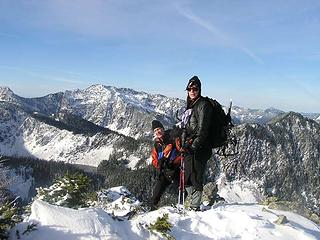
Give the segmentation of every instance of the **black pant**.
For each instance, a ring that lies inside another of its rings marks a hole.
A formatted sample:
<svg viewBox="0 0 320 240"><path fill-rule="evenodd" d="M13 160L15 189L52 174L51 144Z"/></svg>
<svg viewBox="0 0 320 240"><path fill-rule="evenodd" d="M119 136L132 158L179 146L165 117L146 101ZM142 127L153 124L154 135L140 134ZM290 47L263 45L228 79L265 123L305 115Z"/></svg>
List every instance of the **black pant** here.
<svg viewBox="0 0 320 240"><path fill-rule="evenodd" d="M160 200L161 197L164 192L169 185L174 182L179 181L179 177L180 169L178 166L176 166L172 168L167 168L159 174L158 172L158 176L156 178L156 182L154 187L152 197L150 203L151 205L156 206Z"/></svg>
<svg viewBox="0 0 320 240"><path fill-rule="evenodd" d="M156 206L160 200L161 197L168 185L169 186L171 183L172 182L168 180L164 175L165 174L160 174L162 175L158 176L154 187L152 196L151 200L151 204L154 206Z"/></svg>
<svg viewBox="0 0 320 240"><path fill-rule="evenodd" d="M210 158L212 154L212 150L208 148L206 149L202 149L196 152L191 153L187 153L184 159L185 163L185 185L188 186L193 186L196 190L201 191L203 190L203 184L204 178L207 162Z"/></svg>

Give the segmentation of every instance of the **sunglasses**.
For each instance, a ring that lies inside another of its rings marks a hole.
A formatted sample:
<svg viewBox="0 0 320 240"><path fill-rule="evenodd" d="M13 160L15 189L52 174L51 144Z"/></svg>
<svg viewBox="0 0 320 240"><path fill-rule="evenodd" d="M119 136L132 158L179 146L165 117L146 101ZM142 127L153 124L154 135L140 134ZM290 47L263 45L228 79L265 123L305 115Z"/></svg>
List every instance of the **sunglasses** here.
<svg viewBox="0 0 320 240"><path fill-rule="evenodd" d="M187 88L187 91L192 91L196 92L200 90L199 89L194 87L190 87L192 88Z"/></svg>

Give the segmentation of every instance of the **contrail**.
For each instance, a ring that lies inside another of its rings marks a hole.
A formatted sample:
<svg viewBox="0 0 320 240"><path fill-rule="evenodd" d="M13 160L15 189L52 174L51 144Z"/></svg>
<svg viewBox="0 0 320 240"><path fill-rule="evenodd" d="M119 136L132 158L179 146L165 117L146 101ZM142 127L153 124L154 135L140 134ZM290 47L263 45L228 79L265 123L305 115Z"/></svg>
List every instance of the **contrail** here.
<svg viewBox="0 0 320 240"><path fill-rule="evenodd" d="M28 75L35 77L46 79L51 81L60 82L68 84L84 84L84 82L83 81L71 78L62 77L58 76L44 74L33 71L27 70L22 68L11 66L0 65L0 68L5 69L13 70L14 71L21 72ZM56 70L54 71L59 71L63 73L66 73L71 74L71 73L72 72L68 72L60 70ZM75 75L82 76L79 74L72 73L74 75ZM47 69L51 70L48 68L47 68Z"/></svg>
<svg viewBox="0 0 320 240"><path fill-rule="evenodd" d="M246 47L240 46L237 44L228 36L226 34L210 23L201 18L193 13L190 9L187 8L177 4L175 6L179 14L190 20L196 24L204 28L214 35L218 38L222 40L228 45L232 46L239 49L240 50L256 62L260 64L264 64L263 60L256 55L250 50Z"/></svg>

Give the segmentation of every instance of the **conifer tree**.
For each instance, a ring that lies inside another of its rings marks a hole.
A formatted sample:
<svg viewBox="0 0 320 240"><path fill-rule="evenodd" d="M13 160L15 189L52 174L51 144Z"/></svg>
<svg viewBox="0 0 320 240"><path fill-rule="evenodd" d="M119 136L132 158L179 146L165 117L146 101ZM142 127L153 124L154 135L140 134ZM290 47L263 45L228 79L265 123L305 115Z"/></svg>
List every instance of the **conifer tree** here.
<svg viewBox="0 0 320 240"><path fill-rule="evenodd" d="M18 214L18 209L16 206L16 202L15 200L11 202L7 202L1 206L0 207L0 239L6 239L8 238L9 230L14 227L17 223L21 222L21 219L19 215Z"/></svg>
<svg viewBox="0 0 320 240"><path fill-rule="evenodd" d="M74 208L84 207L87 206L86 199L87 201L88 192L90 184L90 179L86 176L82 174L77 173L73 174L66 174L65 176L54 181L54 184L47 188L43 188L41 187L37 189L38 193L37 197L41 200L48 202L51 204Z"/></svg>

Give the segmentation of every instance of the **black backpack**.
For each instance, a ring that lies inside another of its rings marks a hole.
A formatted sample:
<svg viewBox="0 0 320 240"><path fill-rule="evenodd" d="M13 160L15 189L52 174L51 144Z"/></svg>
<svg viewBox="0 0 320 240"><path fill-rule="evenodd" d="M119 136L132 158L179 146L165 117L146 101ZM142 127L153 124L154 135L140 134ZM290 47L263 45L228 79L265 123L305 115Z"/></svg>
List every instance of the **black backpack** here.
<svg viewBox="0 0 320 240"><path fill-rule="evenodd" d="M230 131L233 126L231 119L231 103L228 111L227 115L218 101L215 100L208 97L205 97L206 100L210 102L213 108L213 114L211 122L212 122L210 129L210 140L212 148L219 148L218 153L218 155L221 151L222 155L226 155L225 152L226 148L227 148L229 143L236 145L237 143L235 139L236 138L230 136Z"/></svg>

